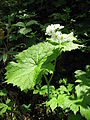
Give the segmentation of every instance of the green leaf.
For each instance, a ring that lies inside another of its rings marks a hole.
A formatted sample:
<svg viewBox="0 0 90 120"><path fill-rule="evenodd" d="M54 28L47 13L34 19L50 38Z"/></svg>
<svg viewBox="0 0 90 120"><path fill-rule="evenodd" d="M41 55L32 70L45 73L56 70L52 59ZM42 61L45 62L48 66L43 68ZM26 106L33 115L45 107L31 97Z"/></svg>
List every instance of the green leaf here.
<svg viewBox="0 0 90 120"><path fill-rule="evenodd" d="M33 30L30 28L21 28L18 32L24 35L26 35L26 34L31 32Z"/></svg>
<svg viewBox="0 0 90 120"><path fill-rule="evenodd" d="M64 108L64 100L66 96L63 94L61 95L59 95L57 100L58 106L61 106L59 107Z"/></svg>
<svg viewBox="0 0 90 120"><path fill-rule="evenodd" d="M46 104L48 107L49 105L52 110L53 112L57 106L57 99L53 97L50 101L46 102Z"/></svg>
<svg viewBox="0 0 90 120"><path fill-rule="evenodd" d="M16 62L10 62L10 63L6 68L7 72L6 73L6 79L7 79L6 81L8 84L11 83L15 86L16 85L22 90L33 89L35 85L39 83L41 80L42 76L46 70L51 71L55 70L54 69L54 65L51 62L56 59L58 54L58 50L51 44L47 42L42 42L44 43L40 43L36 45L34 45L26 50L25 50L17 55L16 58Z"/></svg>
<svg viewBox="0 0 90 120"><path fill-rule="evenodd" d="M9 104L11 100L7 98L6 103L7 104Z"/></svg>
<svg viewBox="0 0 90 120"><path fill-rule="evenodd" d="M21 106L27 109L29 109L31 105L31 104L26 105L24 104Z"/></svg>
<svg viewBox="0 0 90 120"><path fill-rule="evenodd" d="M60 44L59 41L51 38L46 38L47 41L54 45L57 45L60 49L61 47L62 51L65 51L63 52L68 51L69 51L77 49L79 49L79 47L83 47L85 46L81 45L75 43L74 44L72 40L76 39L73 35L72 38L70 34L67 35L70 36L66 38L66 41L65 41Z"/></svg>
<svg viewBox="0 0 90 120"><path fill-rule="evenodd" d="M62 86L61 85L59 89L61 94L64 94L62 93L67 92L67 88L63 85Z"/></svg>
<svg viewBox="0 0 90 120"><path fill-rule="evenodd" d="M75 104L72 104L70 107L70 109L74 112L75 116L76 114L79 110L79 106Z"/></svg>
<svg viewBox="0 0 90 120"><path fill-rule="evenodd" d="M76 73L75 77L78 79L74 82L78 82L79 83L75 88L77 97L79 98L83 98L83 103L85 104L89 104L90 106L90 101L89 103L90 99L90 70L89 72L90 68L89 67L89 70L86 70L86 72L84 71L79 70L75 71L75 75Z"/></svg>
<svg viewBox="0 0 90 120"><path fill-rule="evenodd" d="M44 86L40 88L34 89L33 94L38 94L39 92L40 95L44 95L48 93L47 86L48 85L44 85ZM55 91L55 87L53 86L49 86L50 92L52 95L53 91Z"/></svg>
<svg viewBox="0 0 90 120"><path fill-rule="evenodd" d="M71 104L71 102L66 94L60 94L57 99L58 106L64 109L69 108Z"/></svg>
<svg viewBox="0 0 90 120"><path fill-rule="evenodd" d="M72 42L66 42L62 44L63 49L61 49L65 52L66 51L70 51L76 49L80 48L78 47L83 47L79 45Z"/></svg>
<svg viewBox="0 0 90 120"><path fill-rule="evenodd" d="M0 111L0 115L4 115L2 114L5 113L7 111L8 107L8 106L3 107Z"/></svg>
<svg viewBox="0 0 90 120"><path fill-rule="evenodd" d="M90 88L88 86L84 85L80 86L82 85L78 85L75 87L76 93L78 98L80 98L86 93L90 90ZM85 97L85 96L84 95L84 97Z"/></svg>
<svg viewBox="0 0 90 120"><path fill-rule="evenodd" d="M78 79L76 81L78 84L75 88L76 91L75 92L77 96L77 98L81 99L83 100L76 105L80 105L80 112L82 116L83 116L88 120L90 120L90 106L89 108L90 104L90 66L86 66L86 71L79 70L75 71L75 75L76 73L75 77Z"/></svg>
<svg viewBox="0 0 90 120"><path fill-rule="evenodd" d="M90 120L90 106L89 108L85 108L82 106L80 106L80 111L81 115L87 119L88 120Z"/></svg>
<svg viewBox="0 0 90 120"><path fill-rule="evenodd" d="M34 89L33 94L38 94L39 92L39 90L38 89Z"/></svg>
<svg viewBox="0 0 90 120"><path fill-rule="evenodd" d="M68 92L72 91L72 90L74 86L74 85L69 83L67 87Z"/></svg>
<svg viewBox="0 0 90 120"><path fill-rule="evenodd" d="M86 71L79 70L75 71L75 75L76 73L75 77L77 78L76 82L79 84L75 86L75 96L74 94L70 95L72 94L68 94L68 91L72 91L73 87L73 84L68 84L67 88L64 86L63 85L59 88L55 90L54 89L55 95L53 95L50 101L51 101L50 103L49 101L48 103L49 105L53 103L52 102L53 101L52 98L56 98L57 100L57 102L56 102L58 106L59 107L60 107L64 110L72 110L75 115L76 115L77 112L80 111L81 115L87 119L85 120L90 120L90 66L88 66L90 65L86 66Z"/></svg>
<svg viewBox="0 0 90 120"><path fill-rule="evenodd" d="M15 24L14 25L14 26L23 27L25 27L25 24L23 22L19 22Z"/></svg>
<svg viewBox="0 0 90 120"><path fill-rule="evenodd" d="M3 55L3 62L6 62L7 58L7 53L4 52Z"/></svg>
<svg viewBox="0 0 90 120"><path fill-rule="evenodd" d="M31 110L30 109L31 104L25 105L27 104L23 104L20 108L21 108L22 112L26 113Z"/></svg>
<svg viewBox="0 0 90 120"><path fill-rule="evenodd" d="M0 89L0 96L6 96L7 94L6 93L6 89L2 89L1 91Z"/></svg>
<svg viewBox="0 0 90 120"><path fill-rule="evenodd" d="M0 109L6 107L7 105L3 103L0 103Z"/></svg>
<svg viewBox="0 0 90 120"><path fill-rule="evenodd" d="M39 90L40 95L45 95L47 92L47 85L44 85L40 90L40 92Z"/></svg>
<svg viewBox="0 0 90 120"><path fill-rule="evenodd" d="M27 25L25 26L30 26L36 24L38 25L39 23L35 20L31 20L25 24Z"/></svg>

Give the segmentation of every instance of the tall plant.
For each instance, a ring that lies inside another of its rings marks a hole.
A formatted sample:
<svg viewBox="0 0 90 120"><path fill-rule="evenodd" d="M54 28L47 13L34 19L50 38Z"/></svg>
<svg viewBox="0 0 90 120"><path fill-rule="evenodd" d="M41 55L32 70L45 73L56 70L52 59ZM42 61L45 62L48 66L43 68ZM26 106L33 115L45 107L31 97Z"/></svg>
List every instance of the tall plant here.
<svg viewBox="0 0 90 120"><path fill-rule="evenodd" d="M75 98L75 96L70 97L70 92L72 92L73 86L72 84L68 84L68 86L59 86L61 87L55 90L55 88L54 86L50 86L51 81L52 81L55 69L57 57L63 52L61 51L70 51L74 49L77 49L80 45L74 43L73 41L76 40L72 32L68 34L63 34L61 30L62 29L65 27L58 24L50 24L46 29L46 35L50 37L46 38L47 41L46 42L42 42L32 46L20 53L16 55L16 62L14 61L10 62L7 66L6 69L7 70L6 75L6 79L7 84L13 84L13 86L16 86L20 88L22 92L23 91L34 90L34 93L38 93L38 92L43 95L43 94L47 93L48 95L48 101L47 99L46 104L48 107L49 105L52 110L53 111L56 107L60 107L64 110L67 110L68 108L76 114L79 110L80 107L80 112L82 116L83 116L88 120L89 120L90 117L88 117L90 110L88 105L88 107L87 111L84 115L83 110L85 110L82 105L79 105L79 103L83 102L83 97L82 99L78 98L79 93L78 92L77 90L82 89L80 86L81 86L81 84L75 87L75 93L77 96L77 98ZM40 88L43 75L45 79L47 85ZM35 86L39 86L37 87L41 89L39 89L35 91ZM47 77L48 73L50 76L50 78ZM85 89L89 88L86 85ZM79 91L80 93L82 90ZM76 73L77 75L79 74L77 73Z"/></svg>
<svg viewBox="0 0 90 120"><path fill-rule="evenodd" d="M8 84L10 83L19 87L20 87L21 90L27 90L34 89L34 86L38 84L42 81L42 76L44 76L48 87L48 97L49 95L49 85L52 79L54 73L56 62L57 57L61 54L62 51L70 51L74 49L78 48L79 45L74 43L73 44L73 40L77 40L76 39L73 35L73 33L67 34L63 34L61 31L62 28L64 28L64 26L60 26L59 24L50 24L46 29L46 35L51 36L45 40L47 40L46 42L42 42L32 46L20 53L16 55L16 62L13 61L9 63L9 64L6 68L7 72L6 73L6 81ZM48 74L46 73L50 73L51 75L50 79L48 80L46 75Z"/></svg>

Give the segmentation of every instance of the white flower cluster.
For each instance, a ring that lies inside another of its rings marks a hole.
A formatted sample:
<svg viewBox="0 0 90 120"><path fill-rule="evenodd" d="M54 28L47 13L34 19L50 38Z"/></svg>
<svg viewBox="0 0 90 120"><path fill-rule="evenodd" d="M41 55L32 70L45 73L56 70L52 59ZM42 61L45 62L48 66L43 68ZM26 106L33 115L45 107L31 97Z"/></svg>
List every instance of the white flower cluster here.
<svg viewBox="0 0 90 120"><path fill-rule="evenodd" d="M46 33L44 34L51 36L52 39L57 41L61 43L67 41L68 41L72 38L75 39L73 35L73 32L72 32L69 34L62 34L60 30L59 32L59 30L64 28L64 26L60 26L60 24L53 24L49 25L46 29Z"/></svg>
<svg viewBox="0 0 90 120"><path fill-rule="evenodd" d="M60 24L53 24L49 25L46 29L46 35L53 36L51 35L55 33L57 29L61 29L65 27L64 26L60 26Z"/></svg>

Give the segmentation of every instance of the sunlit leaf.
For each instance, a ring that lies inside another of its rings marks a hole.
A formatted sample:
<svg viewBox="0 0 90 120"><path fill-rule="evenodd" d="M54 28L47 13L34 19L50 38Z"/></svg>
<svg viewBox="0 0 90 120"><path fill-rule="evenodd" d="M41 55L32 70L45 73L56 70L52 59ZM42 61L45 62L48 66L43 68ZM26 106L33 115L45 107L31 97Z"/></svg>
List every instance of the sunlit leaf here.
<svg viewBox="0 0 90 120"><path fill-rule="evenodd" d="M54 110L57 106L57 99L55 98L53 98L48 102L46 104L48 107L49 105L53 112Z"/></svg>
<svg viewBox="0 0 90 120"><path fill-rule="evenodd" d="M10 63L6 68L7 71L6 74L7 83L11 83L15 86L16 85L22 89L20 90L33 89L35 85L41 81L42 75L46 70L50 71L50 72L54 70L54 66L51 62L56 59L58 51L53 45L47 42L43 42L45 43L40 43L36 45L34 45L26 50L18 54L16 57L17 62L10 62Z"/></svg>

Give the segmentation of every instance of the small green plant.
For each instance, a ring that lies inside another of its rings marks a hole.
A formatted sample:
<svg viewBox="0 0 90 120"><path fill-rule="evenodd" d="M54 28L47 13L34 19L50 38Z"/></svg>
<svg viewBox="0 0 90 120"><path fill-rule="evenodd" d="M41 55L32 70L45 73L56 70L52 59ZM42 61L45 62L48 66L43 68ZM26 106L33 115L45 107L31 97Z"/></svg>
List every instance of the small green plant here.
<svg viewBox="0 0 90 120"><path fill-rule="evenodd" d="M6 103L0 103L0 116L3 116L4 113L6 113L6 111L11 111L12 110L11 101L12 100L8 99L7 98Z"/></svg>
<svg viewBox="0 0 90 120"><path fill-rule="evenodd" d="M32 32L32 29L29 27L36 24L36 25L40 24L35 20L30 20L30 21L26 23L22 22L19 22L13 25L19 27L19 31L18 32L24 35L28 34L28 33Z"/></svg>
<svg viewBox="0 0 90 120"><path fill-rule="evenodd" d="M61 85L60 88L59 88L55 90L51 93L51 98L48 102L47 100L46 104L48 107L49 105L53 112L56 109L54 108L60 107L64 110L67 111L68 109L72 111L73 111L74 115L77 115L77 112L81 112L79 113L88 120L90 120L90 66L86 66L86 72L84 71L79 70L75 71L75 73L76 81L74 82L79 83L75 86L74 84L68 84L67 87ZM73 94L72 90L74 87L75 91Z"/></svg>
<svg viewBox="0 0 90 120"><path fill-rule="evenodd" d="M3 117L6 112L11 112L12 108L12 104L11 100L7 97L7 94L6 89L2 89L1 91L0 89L0 98L1 96L0 101L0 117Z"/></svg>
<svg viewBox="0 0 90 120"><path fill-rule="evenodd" d="M24 104L20 107L22 109L20 110L24 113L26 113L31 110L30 109L31 104L28 105Z"/></svg>
<svg viewBox="0 0 90 120"><path fill-rule="evenodd" d="M57 105L63 109L67 108L68 106L73 111L74 107L75 108L74 112L76 115L76 113L79 109L73 102L69 100L69 96L67 95L71 94L69 92L73 89L73 85L71 84L68 85L67 88L64 86L60 86L56 91L54 86L50 86L54 74L56 63L57 57L64 51L70 51L78 48L80 45L74 43L74 42L72 41L77 39L74 37L72 32L69 34L64 34L60 31L65 27L58 24L51 24L46 28L46 32L45 34L50 37L45 40L47 40L46 42L42 42L32 46L17 55L16 56L16 62L10 62L8 66L6 68L7 72L6 73L6 82L9 84L13 84L14 86L18 86L21 90L26 91L30 90L34 90L34 93L39 93L42 95L47 94L48 96L48 100L46 103L47 106L51 105L50 106L53 111L57 106ZM47 85L40 88L42 81L42 77L44 77ZM49 73L50 77L48 80L47 76ZM36 90L35 91L35 87L36 85L38 89ZM71 103L73 103L72 107L70 107ZM64 99L66 103L67 101L67 104L64 103ZM66 94L63 93L65 92ZM59 97L56 97L57 96Z"/></svg>
<svg viewBox="0 0 90 120"><path fill-rule="evenodd" d="M0 97L3 97L7 95L6 90L7 89L3 89L1 90L0 91Z"/></svg>

